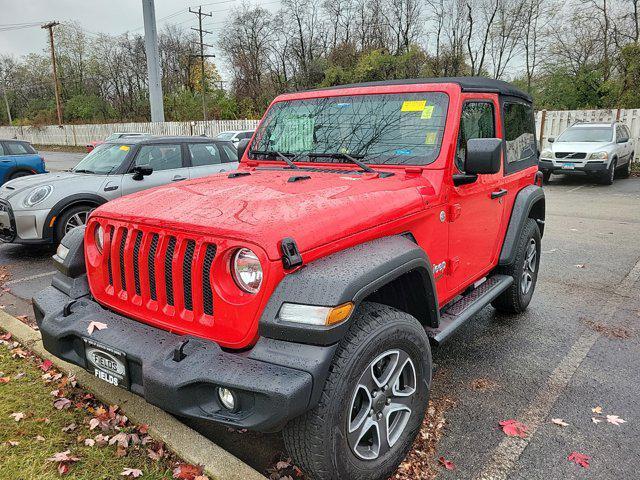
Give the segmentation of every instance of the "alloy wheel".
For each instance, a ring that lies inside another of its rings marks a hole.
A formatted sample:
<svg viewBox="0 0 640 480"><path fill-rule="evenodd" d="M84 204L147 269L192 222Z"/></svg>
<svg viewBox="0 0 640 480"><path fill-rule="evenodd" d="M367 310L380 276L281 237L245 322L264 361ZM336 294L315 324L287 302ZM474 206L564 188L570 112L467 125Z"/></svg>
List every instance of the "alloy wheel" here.
<svg viewBox="0 0 640 480"><path fill-rule="evenodd" d="M525 295L529 292L533 285L536 268L537 256L537 247L535 239L531 238L527 247L521 281L521 292Z"/></svg>
<svg viewBox="0 0 640 480"><path fill-rule="evenodd" d="M68 219L65 225L65 234L71 230L76 227L85 225L87 221L89 214L94 210L89 208L89 210L77 212Z"/></svg>
<svg viewBox="0 0 640 480"><path fill-rule="evenodd" d="M375 358L363 372L352 395L347 418L347 439L352 452L361 460L375 460L392 449L403 433L411 417L413 398L417 388L417 377L414 363L406 352L400 349L394 349L385 352Z"/></svg>

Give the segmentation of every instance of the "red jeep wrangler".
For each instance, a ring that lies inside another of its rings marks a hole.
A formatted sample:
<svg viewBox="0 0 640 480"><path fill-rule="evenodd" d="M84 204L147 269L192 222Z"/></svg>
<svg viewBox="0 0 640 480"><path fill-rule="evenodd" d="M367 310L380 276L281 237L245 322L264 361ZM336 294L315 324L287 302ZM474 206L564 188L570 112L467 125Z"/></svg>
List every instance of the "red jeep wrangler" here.
<svg viewBox="0 0 640 480"><path fill-rule="evenodd" d="M411 446L423 420L428 401L432 371L430 343L439 344L490 302L499 311L519 313L528 306L536 285L545 212L531 98L507 83L474 77L395 81L354 85L281 95L272 103L251 141L240 144L241 167L237 171L146 191L104 204L93 212L88 223L65 236L54 258L60 271L33 302L45 346L52 354L78 365L176 415L263 431L283 430L286 445L296 462L316 479L383 479L392 474ZM105 322L108 328L88 334L91 321Z"/></svg>

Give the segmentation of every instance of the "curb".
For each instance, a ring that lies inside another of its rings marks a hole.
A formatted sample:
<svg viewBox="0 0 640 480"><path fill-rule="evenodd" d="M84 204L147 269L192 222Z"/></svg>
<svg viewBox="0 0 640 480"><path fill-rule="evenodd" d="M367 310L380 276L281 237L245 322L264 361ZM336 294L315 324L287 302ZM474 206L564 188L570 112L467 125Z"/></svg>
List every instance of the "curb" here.
<svg viewBox="0 0 640 480"><path fill-rule="evenodd" d="M89 390L100 400L107 404L118 404L134 423L149 425L149 433L156 439L161 440L178 456L189 463L204 466L205 473L214 479L223 480L265 480L265 477L249 466L205 437L188 427L172 416L157 407L149 404L142 398L122 389L110 385L96 378L82 368L68 363L50 354L43 347L40 334L22 322L0 309L0 327L11 333L19 342L42 358L51 360L56 367L62 371L75 375L80 385Z"/></svg>

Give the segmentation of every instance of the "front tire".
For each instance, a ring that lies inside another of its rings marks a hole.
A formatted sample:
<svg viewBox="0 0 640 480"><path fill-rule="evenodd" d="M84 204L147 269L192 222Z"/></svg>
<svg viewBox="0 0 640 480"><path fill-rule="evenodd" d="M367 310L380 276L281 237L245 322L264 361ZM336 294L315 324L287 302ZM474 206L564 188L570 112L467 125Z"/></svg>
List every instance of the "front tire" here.
<svg viewBox="0 0 640 480"><path fill-rule="evenodd" d="M609 167L605 173L601 178L601 183L605 185L611 185L614 183L617 165L617 160L613 159Z"/></svg>
<svg viewBox="0 0 640 480"><path fill-rule="evenodd" d="M318 405L307 413L289 422L283 433L285 444L294 461L316 480L358 479L385 479L392 475L407 454L420 428L428 403L432 366L429 341L423 327L414 317L388 306L364 301L355 314L349 331L338 347Z"/></svg>
<svg viewBox="0 0 640 480"><path fill-rule="evenodd" d="M56 222L56 239L58 242L72 229L78 226L85 225L89 215L96 207L89 205L78 205L67 210L60 216Z"/></svg>
<svg viewBox="0 0 640 480"><path fill-rule="evenodd" d="M537 281L539 267L541 247L541 237L537 222L530 217L526 222L518 242L516 257L512 264L498 269L497 273L512 276L514 280L511 286L493 301L492 305L499 311L507 313L522 313L530 303Z"/></svg>
<svg viewBox="0 0 640 480"><path fill-rule="evenodd" d="M544 184L548 184L550 180L551 175L551 171L547 170L546 170L542 172L543 174L543 182Z"/></svg>

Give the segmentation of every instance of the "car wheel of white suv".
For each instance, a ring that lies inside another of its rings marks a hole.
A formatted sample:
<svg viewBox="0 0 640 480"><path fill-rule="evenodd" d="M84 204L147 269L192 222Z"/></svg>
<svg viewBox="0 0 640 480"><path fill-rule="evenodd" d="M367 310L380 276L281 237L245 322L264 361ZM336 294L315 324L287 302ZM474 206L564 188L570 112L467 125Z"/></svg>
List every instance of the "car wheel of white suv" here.
<svg viewBox="0 0 640 480"><path fill-rule="evenodd" d="M608 169L601 178L601 182L606 185L610 185L614 183L617 165L617 160L613 159Z"/></svg>

